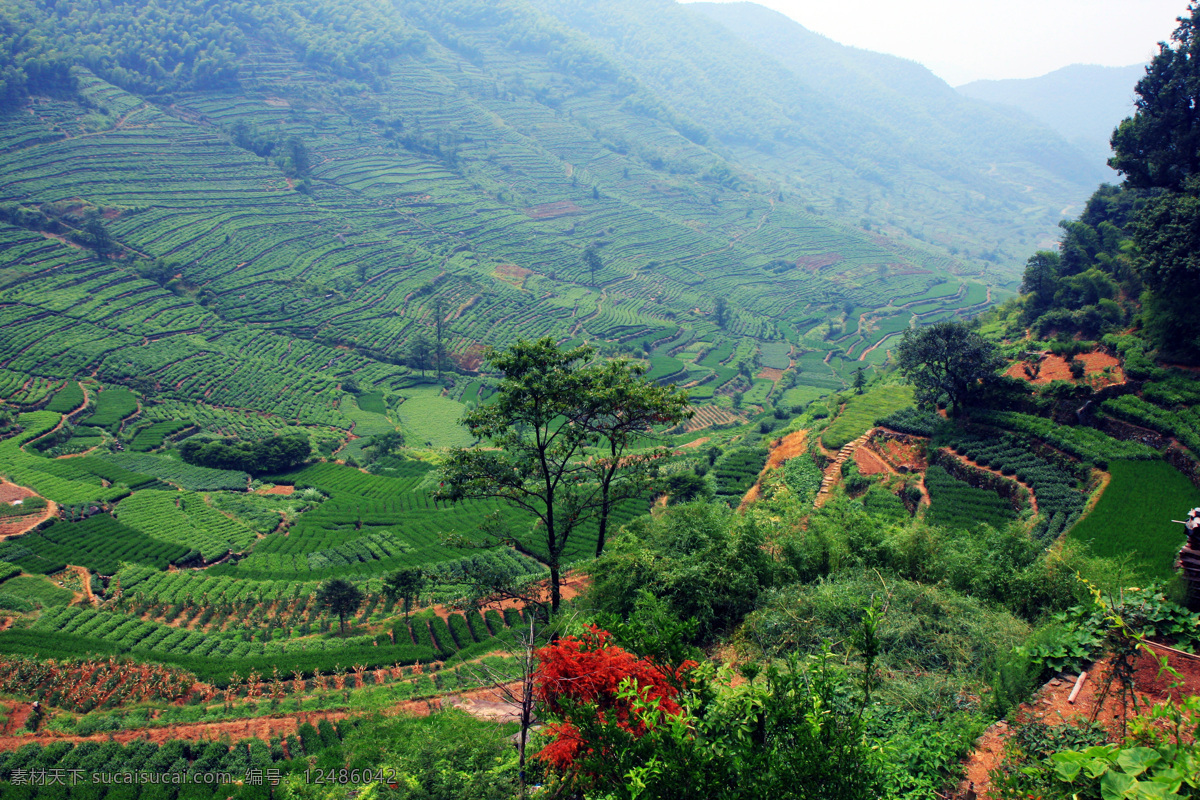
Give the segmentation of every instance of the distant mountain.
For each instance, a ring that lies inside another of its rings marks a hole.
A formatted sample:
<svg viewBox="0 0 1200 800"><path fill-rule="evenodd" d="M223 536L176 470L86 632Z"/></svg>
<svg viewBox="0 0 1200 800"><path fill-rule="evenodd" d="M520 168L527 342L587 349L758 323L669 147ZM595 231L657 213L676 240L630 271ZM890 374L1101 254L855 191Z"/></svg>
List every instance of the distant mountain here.
<svg viewBox="0 0 1200 800"><path fill-rule="evenodd" d="M991 255L1004 265L1023 258L1029 247L1048 245L1056 235L1055 224L1108 175L1102 159L1085 154L1044 125L1020 113L965 98L919 63L840 45L767 8L753 3L679 3L614 0L597 5L573 0L533 0L537 5L597 41L610 43L612 56L686 115L700 121L743 162L796 183L806 194L833 198L843 214L861 213L887 233L907 233L978 257ZM619 33L621 29L643 31L636 41ZM979 249L980 239L996 245Z"/></svg>
<svg viewBox="0 0 1200 800"><path fill-rule="evenodd" d="M1139 64L1125 67L1110 67L1091 65L1071 65L1037 78L1001 80L980 80L957 87L960 94L992 103L1014 106L1047 125L1093 157L1106 160L1110 154L1109 139L1113 130L1120 121L1133 113L1134 86L1144 74L1144 65Z"/></svg>

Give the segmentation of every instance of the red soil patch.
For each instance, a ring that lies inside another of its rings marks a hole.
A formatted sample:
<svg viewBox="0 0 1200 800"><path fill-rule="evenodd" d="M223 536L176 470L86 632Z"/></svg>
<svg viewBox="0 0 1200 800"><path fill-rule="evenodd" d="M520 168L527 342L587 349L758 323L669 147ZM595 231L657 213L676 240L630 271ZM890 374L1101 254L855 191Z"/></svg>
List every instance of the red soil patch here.
<svg viewBox="0 0 1200 800"><path fill-rule="evenodd" d="M861 474L868 476L893 472L888 464L877 454L867 447L860 447L854 451L853 458Z"/></svg>
<svg viewBox="0 0 1200 800"><path fill-rule="evenodd" d="M916 447L894 440L886 440L877 444L886 460L894 467L905 467L910 471L923 471L927 465Z"/></svg>
<svg viewBox="0 0 1200 800"><path fill-rule="evenodd" d="M295 491L295 487L290 485L278 485L267 488L259 489L256 494L263 495L292 495Z"/></svg>
<svg viewBox="0 0 1200 800"><path fill-rule="evenodd" d="M1087 719L1096 707L1098 698L1106 682L1111 660L1106 658L1091 667L1074 705L1067 702L1077 676L1068 676L1050 681L1028 702L1009 715L1015 722L1043 721L1047 724L1063 724ZM1154 645L1156 652L1168 658L1170 667L1180 673L1180 680L1167 673L1159 674L1160 661L1142 652L1137 659L1134 678L1134 691L1139 711L1147 710L1149 706L1182 695L1200 693L1200 659ZM964 764L964 777L954 797L964 797L972 784L979 798L989 798L989 773L1000 765L1010 729L1006 722L998 722L987 729ZM1122 709L1118 686L1114 684L1096 718L1108 730L1111 739L1120 740L1122 718L1136 714L1134 708ZM1181 680L1182 686L1172 689L1170 685Z"/></svg>
<svg viewBox="0 0 1200 800"><path fill-rule="evenodd" d="M803 256L797 259L795 263L798 268L807 269L812 272L816 272L824 268L835 265L843 260L842 256L837 253L831 252L818 255Z"/></svg>
<svg viewBox="0 0 1200 800"><path fill-rule="evenodd" d="M789 459L803 454L806 450L807 436L808 430L801 430L789 434L776 442L769 454L767 461L754 484L750 488L743 497L739 505L739 512L759 498L763 478L769 470L777 468Z"/></svg>
<svg viewBox="0 0 1200 800"><path fill-rule="evenodd" d="M1103 352L1091 352L1075 357L1085 365L1084 377L1082 381L1099 388L1124 382L1125 378L1118 359ZM1040 371L1036 379L1030 380L1024 371L1024 362L1015 362L1005 371L1007 376L1025 380L1036 385L1046 384L1056 380L1072 382L1078 382L1071 375L1067 360L1057 355L1048 355L1042 360ZM1105 369L1112 369L1109 375L1102 374Z"/></svg>
<svg viewBox="0 0 1200 800"><path fill-rule="evenodd" d="M585 209L570 201L559 201L561 202L548 203L532 206L526 209L525 213L533 219L549 219L586 213Z"/></svg>
<svg viewBox="0 0 1200 800"><path fill-rule="evenodd" d="M700 437L700 438L679 446L676 450L682 450L692 448L697 448L709 441L711 437Z"/></svg>
<svg viewBox="0 0 1200 800"><path fill-rule="evenodd" d="M20 486L4 481L0 481L0 501L6 504L10 504L14 501L36 496L33 491L25 487Z"/></svg>
<svg viewBox="0 0 1200 800"><path fill-rule="evenodd" d="M55 503L48 501L46 507L21 516L0 518L0 540L25 533L56 513L57 507ZM0 480L0 504L11 505L14 501L38 496L33 491L27 488Z"/></svg>
<svg viewBox="0 0 1200 800"><path fill-rule="evenodd" d="M486 346L482 344L473 344L468 346L464 352L460 355L452 356L458 364L460 368L470 371L476 371L482 363L484 354L486 350Z"/></svg>
<svg viewBox="0 0 1200 800"><path fill-rule="evenodd" d="M782 379L784 371L776 368L769 368L763 367L755 377L759 379L767 379L776 382Z"/></svg>
<svg viewBox="0 0 1200 800"><path fill-rule="evenodd" d="M789 434L782 438L770 453L764 470L776 468L789 459L804 453L806 449L808 430L801 430Z"/></svg>
<svg viewBox="0 0 1200 800"><path fill-rule="evenodd" d="M512 264L502 264L494 267L493 274L502 279L514 280L518 283L522 283L526 277L533 274L531 270Z"/></svg>

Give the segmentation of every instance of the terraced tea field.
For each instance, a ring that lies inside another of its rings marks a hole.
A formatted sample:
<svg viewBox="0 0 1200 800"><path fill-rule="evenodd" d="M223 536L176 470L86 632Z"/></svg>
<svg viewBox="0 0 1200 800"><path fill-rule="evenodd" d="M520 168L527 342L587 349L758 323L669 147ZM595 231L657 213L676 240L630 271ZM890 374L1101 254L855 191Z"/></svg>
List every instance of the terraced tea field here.
<svg viewBox="0 0 1200 800"><path fill-rule="evenodd" d="M1187 511L1200 504L1200 492L1179 472L1163 461L1142 461L1114 460L1109 466L1111 481L1088 516L1069 530L1067 537L1088 545L1092 552L1102 556L1131 555L1130 569L1143 580L1168 580L1175 574L1173 564L1186 537L1183 526L1173 523L1170 519L1184 519Z"/></svg>

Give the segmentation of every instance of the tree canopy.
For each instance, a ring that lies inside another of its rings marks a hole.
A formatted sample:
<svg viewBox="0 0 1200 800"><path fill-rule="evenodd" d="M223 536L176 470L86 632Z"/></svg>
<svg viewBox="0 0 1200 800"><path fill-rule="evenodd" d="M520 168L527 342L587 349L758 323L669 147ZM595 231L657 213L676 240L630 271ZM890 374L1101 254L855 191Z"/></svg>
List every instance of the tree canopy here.
<svg viewBox="0 0 1200 800"><path fill-rule="evenodd" d="M308 458L311 448L309 441L301 436L274 436L254 442L235 440L223 440L207 441L190 439L184 442L180 449L183 459L189 463L212 468L238 470L256 474L276 473L285 471Z"/></svg>
<svg viewBox="0 0 1200 800"><path fill-rule="evenodd" d="M1160 187L1175 191L1183 190L1188 179L1200 169L1200 108L1196 102L1200 91L1200 41L1197 37L1197 24L1200 19L1200 4L1189 4L1190 17L1181 17L1169 43L1160 43L1160 52L1151 62L1136 87L1135 114L1121 123L1114 132L1111 141L1114 153L1108 164L1123 174L1131 186L1142 188Z"/></svg>
<svg viewBox="0 0 1200 800"><path fill-rule="evenodd" d="M963 322L945 321L922 328L906 330L895 352L897 366L914 386L918 403L927 406L935 405L944 394L953 413L959 411L971 392L980 382L991 378L1004 362L993 344Z"/></svg>
<svg viewBox="0 0 1200 800"><path fill-rule="evenodd" d="M505 351L489 351L486 358L491 367L504 374L493 402L469 411L461 420L474 436L491 444L490 448L459 449L451 454L442 468L443 485L437 494L440 499L494 498L530 513L535 523L529 531L488 531L498 540L511 542L542 559L550 569L551 606L556 611L560 601L561 563L564 552L581 525L594 519L603 531L613 500L631 495L640 484L636 477L621 479L622 470L640 474L653 460L652 455L626 453L639 437L651 435L655 424L672 424L685 416L686 398L643 379L641 370L625 362L589 364L596 351L586 346L564 350L550 337L533 341L521 340Z"/></svg>
<svg viewBox="0 0 1200 800"><path fill-rule="evenodd" d="M327 608L339 617L340 629L344 636L346 618L357 611L364 598L363 592L351 582L338 578L327 580L318 590L315 596L318 605Z"/></svg>

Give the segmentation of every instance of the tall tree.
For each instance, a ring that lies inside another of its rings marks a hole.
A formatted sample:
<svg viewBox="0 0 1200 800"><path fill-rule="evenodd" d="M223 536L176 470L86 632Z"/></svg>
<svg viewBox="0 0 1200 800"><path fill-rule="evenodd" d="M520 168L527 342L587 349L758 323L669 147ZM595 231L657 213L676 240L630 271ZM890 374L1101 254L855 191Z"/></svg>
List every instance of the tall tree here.
<svg viewBox="0 0 1200 800"><path fill-rule="evenodd" d="M486 529L495 539L515 544L543 561L550 569L551 611L558 611L561 597L561 560L567 546L583 522L596 519L605 527L613 502L636 493L654 454L632 454L639 436L650 434L654 424L671 424L686 416L686 399L642 379L640 370L628 362L588 365L595 349L586 346L563 351L550 337L534 341L520 341L504 352L488 351L488 363L503 374L493 403L470 410L462 420L475 438L489 441L489 449L463 449L453 452L443 466L439 499L495 498L531 514L535 522L529 531Z"/></svg>
<svg viewBox="0 0 1200 800"><path fill-rule="evenodd" d="M952 414L958 412L974 387L980 382L991 378L1004 362L994 345L964 323L949 321L936 323L924 328L906 330L895 352L897 366L914 386L918 403L933 406L944 393L949 399Z"/></svg>
<svg viewBox="0 0 1200 800"><path fill-rule="evenodd" d="M445 310L445 302L443 298L439 297L433 301L433 310L435 326L435 341L433 347L433 353L438 379L442 377L446 352L444 336Z"/></svg>
<svg viewBox="0 0 1200 800"><path fill-rule="evenodd" d="M725 297L719 296L715 300L714 315L715 321L718 327L724 328L728 320L728 303Z"/></svg>
<svg viewBox="0 0 1200 800"><path fill-rule="evenodd" d="M1027 325L1052 306L1060 269L1060 255L1055 251L1038 251L1027 260L1020 291L1024 295L1028 295L1022 317Z"/></svg>
<svg viewBox="0 0 1200 800"><path fill-rule="evenodd" d="M430 365L432 346L427 336L422 332L417 332L409 342L407 359L410 367L419 370L423 378Z"/></svg>
<svg viewBox="0 0 1200 800"><path fill-rule="evenodd" d="M1190 17L1181 17L1170 43L1163 43L1137 86L1136 114L1122 122L1112 136L1114 155L1108 164L1125 175L1127 185L1167 191L1151 200L1139 213L1134 225L1135 240L1139 249L1138 270L1149 291L1145 305L1147 328L1161 347L1188 357L1200 356L1200 335L1195 324L1195 304L1200 286L1200 259L1195 258L1195 246L1200 237L1200 36L1196 35L1200 19L1200 2L1189 4Z"/></svg>
<svg viewBox="0 0 1200 800"><path fill-rule="evenodd" d="M341 635L345 636L345 624L346 618L356 612L362 603L364 596L361 590L352 583L344 579L337 578L326 581L318 590L315 597L318 605L327 608L339 618Z"/></svg>
<svg viewBox="0 0 1200 800"><path fill-rule="evenodd" d="M1108 164L1124 175L1128 184L1141 188L1164 188L1174 191L1183 191L1188 178L1200 171L1200 40L1197 36L1197 25L1200 21L1200 3L1190 3L1190 17L1181 17L1169 43L1160 43L1160 53L1154 57L1136 88L1135 114L1121 123L1110 138L1114 153Z"/></svg>
<svg viewBox="0 0 1200 800"><path fill-rule="evenodd" d="M595 285L595 272L603 267L602 261L594 246L590 245L584 250L583 257L584 265L589 269L591 278L590 278L592 285Z"/></svg>
<svg viewBox="0 0 1200 800"><path fill-rule="evenodd" d="M442 466L442 485L434 496L453 501L471 498L498 499L530 514L536 522L528 532L488 530L491 535L537 555L549 568L552 611L557 611L561 600L561 560L568 542L596 504L599 489L591 480L590 468L583 458L597 436L582 424L580 364L595 355L591 346L562 351L551 337L531 342L522 339L505 351L489 351L485 360L502 375L494 402L468 411L461 420L475 438L489 441L491 448L454 450Z"/></svg>
<svg viewBox="0 0 1200 800"><path fill-rule="evenodd" d="M1143 297L1145 327L1163 350L1174 355L1193 358L1200 354L1200 325L1197 321L1196 304L1200 299L1200 185L1196 185L1194 192L1165 194L1152 200L1144 207L1134 224L1134 236L1140 255L1138 266L1141 278L1149 291ZM1200 183L1199 176L1188 183Z"/></svg>

